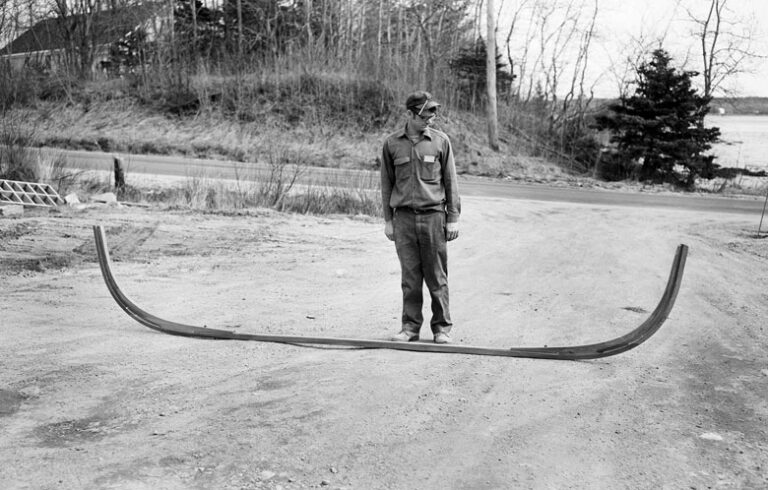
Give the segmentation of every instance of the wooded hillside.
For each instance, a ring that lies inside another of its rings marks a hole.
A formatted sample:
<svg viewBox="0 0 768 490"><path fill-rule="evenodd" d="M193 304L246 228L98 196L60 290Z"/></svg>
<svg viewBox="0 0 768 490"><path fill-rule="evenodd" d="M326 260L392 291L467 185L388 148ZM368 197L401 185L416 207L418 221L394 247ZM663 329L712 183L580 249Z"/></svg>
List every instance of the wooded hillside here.
<svg viewBox="0 0 768 490"><path fill-rule="evenodd" d="M596 174L602 145L593 128L592 111L601 109L592 96L595 81L587 77L599 9L597 0L537 0L497 6L506 9L505 22L496 32L496 66L500 151L488 151L484 142L486 60L483 1L477 0L231 0L150 2L143 0L16 0L4 3L0 15L0 39L10 41L44 21L53 26L61 48L26 58L23 70L0 70L0 103L4 111L49 105L48 112L81 110L80 121L94 118L93 127L82 128L75 140L95 141L96 148L189 153L246 160L258 157L265 135L281 134L308 141L322 166L359 158L331 148L333 138L352 133L374 141L398 122L405 94L415 89L428 89L443 103L442 126L456 134L457 145L477 167L489 159L495 161L484 174L501 175L521 157L543 159L574 172ZM111 40L103 51L105 16L128 9L152 11L122 36ZM149 137L109 128L152 119L163 126L174 117L166 135L150 133ZM41 118L33 129L48 145L68 129L67 121L45 130L49 118ZM617 87L630 91L633 70L615 68ZM646 55L648 44L635 46L623 64L629 69ZM185 127L199 128L181 138L173 135ZM54 67L50 60L57 57L63 60ZM706 28L700 38L712 35Z"/></svg>

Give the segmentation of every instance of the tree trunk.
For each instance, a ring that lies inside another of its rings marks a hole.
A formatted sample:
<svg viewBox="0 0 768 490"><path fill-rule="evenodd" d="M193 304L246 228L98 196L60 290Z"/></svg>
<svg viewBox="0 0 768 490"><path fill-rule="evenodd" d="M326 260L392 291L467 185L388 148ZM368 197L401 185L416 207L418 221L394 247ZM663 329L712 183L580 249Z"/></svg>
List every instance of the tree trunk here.
<svg viewBox="0 0 768 490"><path fill-rule="evenodd" d="M379 0L378 19L377 35L376 68L376 78L378 79L381 63L382 44L383 32L383 6L384 0Z"/></svg>
<svg viewBox="0 0 768 490"><path fill-rule="evenodd" d="M486 10L487 10L486 69L487 93L487 111L488 129L489 147L495 151L499 151L498 134L497 107L496 80L496 29L494 0L487 0Z"/></svg>
<svg viewBox="0 0 768 490"><path fill-rule="evenodd" d="M237 0L236 8L237 8L238 35L238 61L242 61L243 53L243 27L242 4L242 0Z"/></svg>
<svg viewBox="0 0 768 490"><path fill-rule="evenodd" d="M312 53L314 41L313 36L312 23L311 25L313 5L312 4L312 0L305 0L305 24L307 39L307 52Z"/></svg>
<svg viewBox="0 0 768 490"><path fill-rule="evenodd" d="M190 0L190 5L192 17L193 41L193 54L195 61L197 58L197 36L198 32L197 25L197 11L196 0Z"/></svg>
<svg viewBox="0 0 768 490"><path fill-rule="evenodd" d="M363 59L363 55L365 46L366 14L366 5L364 1L360 7L359 15L358 28L358 40L357 42L358 46L356 65Z"/></svg>

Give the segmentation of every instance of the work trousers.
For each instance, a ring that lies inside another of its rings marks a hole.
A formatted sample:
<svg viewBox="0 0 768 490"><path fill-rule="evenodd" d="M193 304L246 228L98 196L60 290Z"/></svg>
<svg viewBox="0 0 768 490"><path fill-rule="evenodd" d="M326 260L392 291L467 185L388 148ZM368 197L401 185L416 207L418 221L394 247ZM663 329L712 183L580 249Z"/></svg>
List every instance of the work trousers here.
<svg viewBox="0 0 768 490"><path fill-rule="evenodd" d="M401 267L401 282L403 297L402 329L412 334L418 334L423 322L422 308L423 304L423 284L426 283L431 299L432 318L430 324L433 335L440 332L449 333L452 327L449 310L449 291L447 277L447 245L445 233L446 213L439 211L418 212L407 208L397 208L394 213L393 222L396 249Z"/></svg>

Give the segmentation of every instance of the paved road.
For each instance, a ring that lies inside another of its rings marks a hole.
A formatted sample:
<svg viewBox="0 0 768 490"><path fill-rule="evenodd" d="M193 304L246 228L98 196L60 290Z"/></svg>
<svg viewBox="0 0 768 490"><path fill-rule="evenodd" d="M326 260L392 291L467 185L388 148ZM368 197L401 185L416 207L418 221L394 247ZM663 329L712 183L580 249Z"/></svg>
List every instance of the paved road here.
<svg viewBox="0 0 768 490"><path fill-rule="evenodd" d="M566 202L601 205L643 207L661 207L714 212L761 215L765 200L759 197L738 199L719 197L707 197L679 194L633 193L566 187L552 187L544 185L530 185L499 181L474 179L461 182L462 194L467 195L532 200ZM259 164L180 157L136 155L122 156L130 182L130 173L143 173L159 175L220 178L250 180L267 179L276 168L265 164ZM296 183L303 184L311 183L374 188L379 180L377 172L358 170L344 170L312 167L301 170ZM41 151L63 154L71 167L83 169L112 170L113 161L110 153L45 149ZM290 175L298 169L288 164L282 170L284 175Z"/></svg>
<svg viewBox="0 0 768 490"><path fill-rule="evenodd" d="M750 214L760 214L763 209L764 200L759 198L739 198L709 197L681 194L667 194L632 192L618 192L570 187L552 187L541 185L527 185L491 181L479 183L467 183L462 185L462 193L469 195L481 195L491 197L502 197L533 200L569 202L602 205L641 207L660 207L707 212L716 212Z"/></svg>

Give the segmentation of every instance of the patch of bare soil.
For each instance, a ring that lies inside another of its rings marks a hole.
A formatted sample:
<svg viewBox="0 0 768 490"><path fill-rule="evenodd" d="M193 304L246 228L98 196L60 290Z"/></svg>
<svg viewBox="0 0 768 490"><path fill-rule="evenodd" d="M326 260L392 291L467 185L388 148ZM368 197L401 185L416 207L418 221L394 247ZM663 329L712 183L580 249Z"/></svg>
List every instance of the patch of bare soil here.
<svg viewBox="0 0 768 490"><path fill-rule="evenodd" d="M124 293L141 307L167 320L251 332L384 339L399 329L399 268L393 248L376 219L308 217L256 211L239 215L199 214L169 210L108 207L26 213L24 217L0 220L0 484L3 489L280 489L323 488L393 489L622 488L764 488L768 486L768 345L765 319L768 315L768 240L753 238L758 218L657 209L620 208L498 199L466 198L460 238L449 246L454 340L462 344L501 347L581 344L606 340L626 333L645 319L662 294L677 244L688 243L690 252L680 294L668 321L654 337L634 350L602 360L573 362L356 349L312 348L254 342L208 341L169 336L144 328L120 310L107 291L96 261L92 225L105 226L115 276Z"/></svg>

